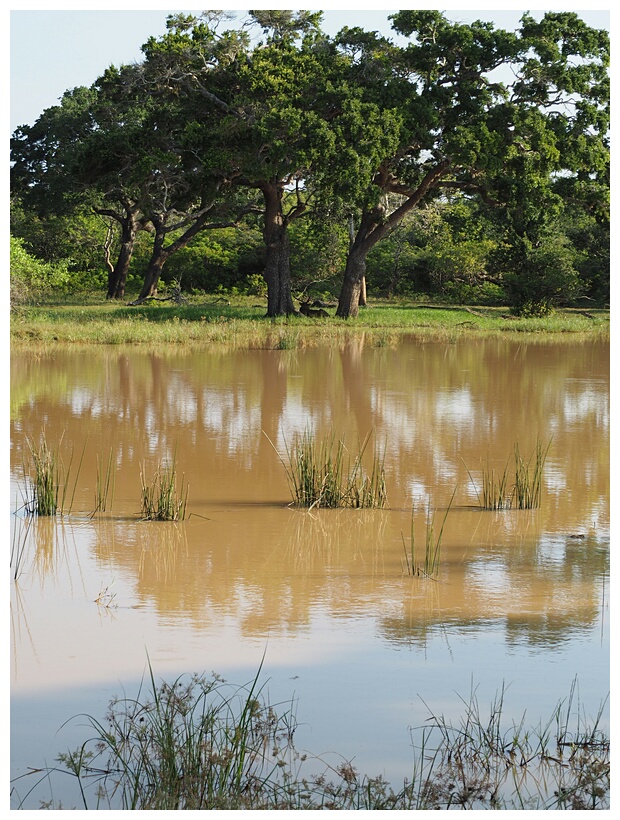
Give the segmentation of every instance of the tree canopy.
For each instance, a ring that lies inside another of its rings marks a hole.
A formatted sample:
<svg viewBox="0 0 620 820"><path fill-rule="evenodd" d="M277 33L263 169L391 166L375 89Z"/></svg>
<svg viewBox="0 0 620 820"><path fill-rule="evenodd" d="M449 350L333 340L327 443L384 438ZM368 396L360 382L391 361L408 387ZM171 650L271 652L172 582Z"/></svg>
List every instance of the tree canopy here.
<svg viewBox="0 0 620 820"><path fill-rule="evenodd" d="M231 19L221 12L169 16L166 34L143 45L143 60L132 66L110 67L92 87L67 90L59 105L44 111L34 125L17 129L11 142L12 192L27 212L68 216L87 206L119 226L118 259L110 274L108 296L121 295L137 231L150 231L153 248L140 296L154 294L164 261L208 228L238 228L244 221L260 219L269 317L292 313L290 227L303 216L341 225L350 237L340 289L338 316L356 316L366 275L368 257L379 241L387 239L411 212L460 196L480 204L498 252L484 250L497 281L505 279L514 294L528 292L527 304L536 303L536 282L524 286L534 269L549 270L545 259L561 258L551 279L566 283L565 292L576 292L585 248L574 248L578 232L568 233L563 215L577 200L601 226L609 216L609 37L606 31L591 29L574 12L547 12L539 20L525 13L516 32L502 30L487 22L457 23L440 11L401 10L390 17L392 28L406 43L350 26L331 39L321 29L321 11L250 11L242 25L226 28ZM553 302L546 285L540 288L540 305Z"/></svg>

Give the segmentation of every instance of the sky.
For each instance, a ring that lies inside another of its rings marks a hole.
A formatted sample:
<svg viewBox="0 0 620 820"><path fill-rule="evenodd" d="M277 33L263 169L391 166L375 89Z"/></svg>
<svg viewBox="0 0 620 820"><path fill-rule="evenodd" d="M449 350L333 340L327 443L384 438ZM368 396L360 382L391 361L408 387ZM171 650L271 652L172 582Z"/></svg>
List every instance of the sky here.
<svg viewBox="0 0 620 820"><path fill-rule="evenodd" d="M175 11L192 12L191 7L175 8L173 4L148 3L141 11L139 2L131 4L133 10L123 10L111 1L106 4L106 10L71 9L69 3L60 11L43 2L26 4L11 3L10 25L3 27L10 32L10 134L22 124L32 124L46 108L56 105L65 91L81 85L89 86L109 67L141 60L140 46L150 37L165 33L166 16ZM323 3L315 7L324 11L323 28L328 34L334 34L345 25L355 25L392 35L388 20L389 10L360 9L360 2L348 9L343 2L333 6ZM451 18L467 23L477 19L490 19L503 28L515 28L524 9L536 14L537 6L532 3L501 11L493 10L494 5L477 2L471 12L461 4L441 6ZM580 9L579 4L539 4L539 9L576 10L587 24L597 28L610 28L610 10L593 11ZM435 8L435 4L415 3L411 8ZM244 10L228 5L228 9L234 9L239 19L243 18ZM274 2L265 4L266 8L278 7Z"/></svg>

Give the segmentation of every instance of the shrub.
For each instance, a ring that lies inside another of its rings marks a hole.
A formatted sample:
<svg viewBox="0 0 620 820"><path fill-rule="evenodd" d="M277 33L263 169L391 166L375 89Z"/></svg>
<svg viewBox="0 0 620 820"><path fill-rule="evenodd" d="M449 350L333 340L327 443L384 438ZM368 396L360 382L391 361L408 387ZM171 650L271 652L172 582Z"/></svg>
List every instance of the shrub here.
<svg viewBox="0 0 620 820"><path fill-rule="evenodd" d="M71 276L65 263L52 264L43 262L30 255L24 247L22 240L11 236L10 241L10 298L12 307L28 301L31 301L57 288L63 288L69 283Z"/></svg>

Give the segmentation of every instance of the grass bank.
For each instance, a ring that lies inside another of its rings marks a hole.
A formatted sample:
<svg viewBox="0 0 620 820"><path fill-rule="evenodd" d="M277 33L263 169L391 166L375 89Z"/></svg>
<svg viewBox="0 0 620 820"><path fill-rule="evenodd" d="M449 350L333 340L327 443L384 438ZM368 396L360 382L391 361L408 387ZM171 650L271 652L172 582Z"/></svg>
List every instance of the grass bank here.
<svg viewBox="0 0 620 820"><path fill-rule="evenodd" d="M267 319L265 304L255 297L236 297L228 299L212 297L193 297L185 304L158 302L136 306L106 302L98 294L70 302L54 302L20 307L11 314L10 344L21 347L62 344L136 344L201 345L224 344L239 348L287 349L342 343L355 336L371 346L392 346L407 334L421 338L455 340L463 336L530 334L539 337L545 334L561 335L608 336L610 324L609 311L564 309L544 318L518 318L510 315L505 308L445 306L400 302L372 301L355 319L341 320L334 316L335 308L328 309L329 318L317 318L297 315L275 319Z"/></svg>

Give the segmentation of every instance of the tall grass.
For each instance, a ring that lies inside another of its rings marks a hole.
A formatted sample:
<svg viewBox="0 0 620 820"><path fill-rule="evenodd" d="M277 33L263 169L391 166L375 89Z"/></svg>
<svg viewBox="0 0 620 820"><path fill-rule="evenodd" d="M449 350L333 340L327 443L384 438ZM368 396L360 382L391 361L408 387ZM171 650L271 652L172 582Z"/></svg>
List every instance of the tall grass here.
<svg viewBox="0 0 620 820"><path fill-rule="evenodd" d="M479 505L483 510L532 509L540 506L542 498L542 487L544 468L551 442L544 448L539 438L534 449L527 462L522 458L518 442L514 446L514 482L509 484L510 471L508 461L501 474L496 474L494 469L488 465L482 472L481 489L477 488L470 471L468 473L477 494Z"/></svg>
<svg viewBox="0 0 620 820"><path fill-rule="evenodd" d="M265 701L258 675L245 686L231 687L217 676L182 678L157 685L150 670L150 692L112 700L105 721L86 715L91 736L77 749L58 756L59 769L31 769L11 784L15 793L23 779L38 780L21 800L20 809L32 791L59 771L76 777L82 807L124 810L422 810L451 809L609 809L610 799L609 739L600 727L603 705L593 722L585 720L574 704L574 685L568 700L559 703L548 722L528 727L524 714L517 720L505 720L505 687L492 701L488 716L483 715L474 692L463 703L461 720L454 722L430 710L424 726L412 730L413 752L412 777L396 789L383 778L361 775L345 758L337 766L295 750L293 739L297 724L290 703L282 713ZM50 801L45 808L60 808Z"/></svg>
<svg viewBox="0 0 620 820"><path fill-rule="evenodd" d="M371 437L370 432L361 444L352 464L349 453L342 438L337 440L333 433L317 443L315 436L309 431L296 436L291 447L285 444L286 460L282 459L294 504L311 509L316 507L333 508L345 507L362 508L383 508L387 502L387 494L384 465L385 455L375 448L370 472L364 472L362 461Z"/></svg>
<svg viewBox="0 0 620 820"><path fill-rule="evenodd" d="M95 494L95 506L93 515L99 512L106 512L109 502L111 505L113 499L115 480L115 474L113 458L113 451L111 448L104 471L103 465L98 456L97 457Z"/></svg>
<svg viewBox="0 0 620 820"><path fill-rule="evenodd" d="M58 457L56 451L50 449L44 437L37 447L32 440L27 440L34 473L32 477L32 493L27 505L27 511L32 514L51 516L57 513L59 506L60 476Z"/></svg>
<svg viewBox="0 0 620 820"><path fill-rule="evenodd" d="M486 717L482 714L476 695L472 692L468 701L463 700L464 712L458 724L432 713L423 730L423 752L433 763L433 779L427 785L427 795L437 808L587 810L609 808L610 772L610 742L600 726L604 703L593 721L588 721L575 704L576 678L567 699L559 702L549 720L532 727L526 727L525 712L518 721L505 720L505 686L496 696Z"/></svg>
<svg viewBox="0 0 620 820"><path fill-rule="evenodd" d="M60 512L70 513L72 507L84 453L84 447L77 469L72 494L67 505L67 495L69 488L69 481L73 459L73 451L68 467L65 468L59 454L60 443L57 448L52 448L48 445L45 435L41 435L38 445L31 439L27 439L31 471L24 466L24 472L31 473L30 477L31 483L26 491L25 506L26 512L31 515L52 516Z"/></svg>
<svg viewBox="0 0 620 820"><path fill-rule="evenodd" d="M435 535L434 520L434 513L429 502L427 509L426 524L426 533L424 545L424 556L422 561L418 560L414 528L414 509L412 505L409 546L407 546L404 536L401 531L401 535L405 557L405 569L407 574L413 576L422 576L430 578L437 578L439 572L442 540L445 524L453 502L456 491L455 487L444 517L439 532Z"/></svg>
<svg viewBox="0 0 620 820"><path fill-rule="evenodd" d="M541 442L537 440L536 447L526 463L520 455L518 442L515 446L514 455L515 465L514 506L519 509L530 509L539 507L541 502L543 470L551 442L543 449Z"/></svg>
<svg viewBox="0 0 620 820"><path fill-rule="evenodd" d="M177 492L177 480L176 463L174 459L171 464L159 464L150 480L146 480L144 466L140 473L141 487L141 516L149 520L172 521L180 521L185 519L189 486L185 486L182 478L180 487Z"/></svg>

